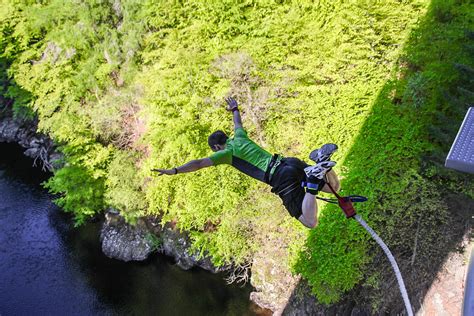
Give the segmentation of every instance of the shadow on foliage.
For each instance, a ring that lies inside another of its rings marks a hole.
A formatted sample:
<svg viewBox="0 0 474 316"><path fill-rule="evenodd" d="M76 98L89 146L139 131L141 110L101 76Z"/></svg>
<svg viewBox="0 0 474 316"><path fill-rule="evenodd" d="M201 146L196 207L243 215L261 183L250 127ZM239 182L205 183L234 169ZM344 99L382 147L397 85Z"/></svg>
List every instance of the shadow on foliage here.
<svg viewBox="0 0 474 316"><path fill-rule="evenodd" d="M367 194L371 200L367 205L358 206L361 214L384 240L390 248L397 260L406 284L414 311L420 311L424 298L449 255L462 249L472 225L471 212L474 208L473 193L473 176L446 169L443 163L469 105L474 103L474 41L472 5L467 1L433 1L426 16L420 21L418 28L413 30L391 78L383 87L372 109L344 163L350 172L341 185L347 194ZM301 282L294 291L283 313L291 316L302 311L312 315L390 313L403 313L404 307L394 274L389 263L382 250L370 239L367 253L372 259L361 267L362 279L354 289L344 295L338 304L325 307L317 304L315 299L309 295L309 287L306 281ZM361 227L357 233L344 227L348 225L341 213L337 220L341 233L337 238L338 247L347 254L363 242L360 238ZM307 242L309 257L318 249L316 243L327 243L318 229L326 223L322 218L320 227L312 231ZM310 266L309 260L305 271L318 270L318 266ZM305 276L311 285L312 275ZM326 213L333 213L331 208L326 208ZM332 265L338 262L330 258Z"/></svg>

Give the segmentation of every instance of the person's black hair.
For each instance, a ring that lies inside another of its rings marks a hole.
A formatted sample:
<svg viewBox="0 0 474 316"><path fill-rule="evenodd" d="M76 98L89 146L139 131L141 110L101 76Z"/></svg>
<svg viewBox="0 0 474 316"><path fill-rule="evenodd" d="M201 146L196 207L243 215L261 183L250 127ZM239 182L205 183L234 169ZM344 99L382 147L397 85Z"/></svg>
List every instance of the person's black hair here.
<svg viewBox="0 0 474 316"><path fill-rule="evenodd" d="M208 143L211 148L214 148L215 145L225 145L228 138L228 137L225 132L221 131L222 130L218 130L214 132L208 137Z"/></svg>

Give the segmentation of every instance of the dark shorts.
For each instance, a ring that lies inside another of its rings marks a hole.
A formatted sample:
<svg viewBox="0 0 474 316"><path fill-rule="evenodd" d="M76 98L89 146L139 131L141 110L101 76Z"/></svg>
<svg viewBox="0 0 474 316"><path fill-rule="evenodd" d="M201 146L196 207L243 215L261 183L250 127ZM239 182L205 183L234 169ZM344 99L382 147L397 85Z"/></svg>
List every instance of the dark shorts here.
<svg viewBox="0 0 474 316"><path fill-rule="evenodd" d="M282 199L283 204L290 214L292 216L298 219L302 213L302 203L305 195L305 191L301 184L307 178L303 169L309 165L297 158L289 158L283 158L281 163L277 168L271 179L270 184L272 187L272 192L278 195Z"/></svg>

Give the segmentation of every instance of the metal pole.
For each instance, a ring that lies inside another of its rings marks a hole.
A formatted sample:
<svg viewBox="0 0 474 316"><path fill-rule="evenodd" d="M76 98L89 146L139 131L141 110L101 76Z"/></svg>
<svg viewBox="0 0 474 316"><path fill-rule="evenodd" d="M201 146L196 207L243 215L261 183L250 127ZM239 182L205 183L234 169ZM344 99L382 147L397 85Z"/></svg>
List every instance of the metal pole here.
<svg viewBox="0 0 474 316"><path fill-rule="evenodd" d="M463 307L463 311L462 315L465 316L474 316L474 247L471 251L471 254L469 262L468 270L465 283L465 287Z"/></svg>

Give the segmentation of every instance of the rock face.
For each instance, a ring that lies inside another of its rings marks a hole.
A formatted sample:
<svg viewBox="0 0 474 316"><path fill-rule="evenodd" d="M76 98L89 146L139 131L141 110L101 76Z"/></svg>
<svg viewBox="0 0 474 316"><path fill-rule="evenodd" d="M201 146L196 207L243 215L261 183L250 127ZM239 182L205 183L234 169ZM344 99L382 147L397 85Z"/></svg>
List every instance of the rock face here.
<svg viewBox="0 0 474 316"><path fill-rule="evenodd" d="M283 310L289 299L295 287L298 282L299 278L292 275L288 269L285 261L280 259L284 257L286 249L277 247L270 248L266 248L256 253L253 259L252 266L251 283L256 290L250 294L250 299L258 305L265 308L273 311L275 315L281 315ZM271 255L268 250L280 254L278 255Z"/></svg>
<svg viewBox="0 0 474 316"><path fill-rule="evenodd" d="M223 268L216 268L207 257L199 258L198 253L193 253L190 249L191 242L186 234L178 231L169 224L162 226L157 219L151 218L142 218L137 221L136 225L131 225L127 224L122 216L115 210L109 210L106 214L104 223L101 230L101 234L102 250L108 257L124 261L136 261L145 260L155 250L166 255L174 258L178 266L186 270L196 266L203 268L214 273L224 270Z"/></svg>
<svg viewBox="0 0 474 316"><path fill-rule="evenodd" d="M60 159L61 155L55 151L55 147L51 139L44 135L38 134L36 130L37 124L34 122L24 122L16 120L9 116L0 117L0 142L17 143L21 146L26 149L24 153L27 156L32 158L34 162L34 165L40 164L44 171L53 171L54 167L53 162Z"/></svg>
<svg viewBox="0 0 474 316"><path fill-rule="evenodd" d="M177 265L186 270L196 266L215 273L226 270L224 268L216 268L212 263L208 257L199 258L198 253L193 253L190 249L191 242L186 234L178 231L172 228L171 225L167 224L162 228L161 235L162 244L161 245L161 251L166 255L175 258Z"/></svg>
<svg viewBox="0 0 474 316"><path fill-rule="evenodd" d="M135 226L128 225L123 218L119 216L117 212L110 210L106 214L106 221L101 230L100 238L102 245L102 250L105 255L109 257L127 262L130 261L140 261L145 260L154 249L153 240L149 237L149 233L144 223L140 222Z"/></svg>

